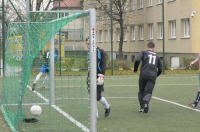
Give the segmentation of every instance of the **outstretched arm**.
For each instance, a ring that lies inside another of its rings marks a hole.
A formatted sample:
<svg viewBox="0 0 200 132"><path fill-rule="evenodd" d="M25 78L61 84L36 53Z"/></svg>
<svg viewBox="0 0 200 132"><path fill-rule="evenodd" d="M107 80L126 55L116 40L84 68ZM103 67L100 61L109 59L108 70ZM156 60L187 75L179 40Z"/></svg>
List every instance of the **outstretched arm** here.
<svg viewBox="0 0 200 132"><path fill-rule="evenodd" d="M134 72L137 72L138 70L139 65L141 60L142 60L143 56L143 52L140 52L138 56L136 58L134 65Z"/></svg>
<svg viewBox="0 0 200 132"><path fill-rule="evenodd" d="M198 62L199 62L200 58L200 53L199 55L196 59L191 62L190 63L190 67L194 64Z"/></svg>
<svg viewBox="0 0 200 132"><path fill-rule="evenodd" d="M101 74L105 74L106 68L106 53L103 49L102 51L102 58L101 62L102 60L102 65Z"/></svg>
<svg viewBox="0 0 200 132"><path fill-rule="evenodd" d="M140 63L140 61L136 60L134 64L134 72L137 72L138 71L138 67Z"/></svg>

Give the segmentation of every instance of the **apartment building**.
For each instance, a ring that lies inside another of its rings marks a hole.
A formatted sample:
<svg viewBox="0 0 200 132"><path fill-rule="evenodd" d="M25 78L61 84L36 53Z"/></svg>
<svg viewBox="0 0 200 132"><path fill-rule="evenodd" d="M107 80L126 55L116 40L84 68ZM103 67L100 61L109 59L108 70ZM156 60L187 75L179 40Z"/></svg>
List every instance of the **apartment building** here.
<svg viewBox="0 0 200 132"><path fill-rule="evenodd" d="M81 45L83 43L84 39L83 37L84 33L84 22L83 18L79 18L79 19L74 20L68 24L61 28L60 32L62 36L62 43L64 44L65 56L71 53L68 52L73 52L73 54L77 52L77 54L81 51L85 49L86 45L85 46ZM59 11L69 10L67 11L71 10L71 12L76 11L82 11L83 9L83 0L63 0L61 1L57 0L59 1L54 1L52 10L61 10ZM65 16L69 15L71 13L69 12L70 13L65 13Z"/></svg>
<svg viewBox="0 0 200 132"><path fill-rule="evenodd" d="M190 58L194 58L200 50L200 23L200 11L199 0L124 0L123 7L126 13L124 13L124 41L123 45L124 59L134 62L135 57L137 53L146 48L146 44L150 41L153 41L156 45L156 51L161 57L161 58L165 57L165 61L168 67L178 68L185 67L184 63L184 59ZM111 51L110 31L109 18L105 16L101 18L97 18L97 37L98 46L104 48L107 52ZM117 57L118 52L119 34L120 26L113 21L113 35L114 41L113 39L114 58ZM96 2L87 0L88 3L84 3L84 9L90 8L89 5L96 5L97 13L98 15L99 8ZM103 0L108 7L109 7L109 0Z"/></svg>
<svg viewBox="0 0 200 132"><path fill-rule="evenodd" d="M124 59L133 62L137 53L146 48L146 44L150 41L153 41L156 45L156 51L162 59L164 57L167 67L180 68L185 67L184 59L195 58L197 54L200 50L200 11L199 0L123 0L124 18L124 36L123 47ZM60 4L60 10L86 10L91 8L95 8L97 12L97 45L107 51L108 55L110 55L111 49L111 43L110 20L109 16L105 14L107 13L102 14L103 9L97 1L93 0L63 0ZM77 27L77 31L70 29L70 26L69 26L62 29L62 32L68 40L65 49L74 49L74 44L73 46L74 41L84 41L84 28L80 27ZM113 49L114 53L113 56L115 60L118 55L120 29L118 24L113 20ZM53 9L58 10L59 5L59 1L55 1ZM105 6L109 9L110 0L103 0ZM75 44L75 49L83 48L85 47L78 47L77 48ZM84 23L81 25L84 26ZM114 5L113 8L114 11Z"/></svg>

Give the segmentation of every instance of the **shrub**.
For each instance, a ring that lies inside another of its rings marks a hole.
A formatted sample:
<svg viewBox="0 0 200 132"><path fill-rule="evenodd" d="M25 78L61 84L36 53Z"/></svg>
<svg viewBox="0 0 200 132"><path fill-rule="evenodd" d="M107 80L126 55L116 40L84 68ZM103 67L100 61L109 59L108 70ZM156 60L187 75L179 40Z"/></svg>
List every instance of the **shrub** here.
<svg viewBox="0 0 200 132"><path fill-rule="evenodd" d="M61 60L61 69L71 70L72 69L79 69L83 70L87 69L88 65L88 63L87 58L75 58L71 57L73 58L68 58L62 57ZM56 68L58 68L59 70L60 66L60 58L56 64Z"/></svg>
<svg viewBox="0 0 200 132"><path fill-rule="evenodd" d="M126 60L115 60L113 61L114 69L117 69L122 68L124 70L130 70L131 68L131 62L130 62ZM107 63L107 69L111 69L111 63L113 62L110 61L108 62Z"/></svg>

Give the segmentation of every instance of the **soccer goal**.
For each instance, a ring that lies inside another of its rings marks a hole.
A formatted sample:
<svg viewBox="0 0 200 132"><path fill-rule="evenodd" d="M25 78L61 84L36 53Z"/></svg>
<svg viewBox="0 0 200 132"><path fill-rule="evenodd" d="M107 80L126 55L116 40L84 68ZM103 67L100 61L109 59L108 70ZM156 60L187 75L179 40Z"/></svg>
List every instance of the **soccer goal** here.
<svg viewBox="0 0 200 132"><path fill-rule="evenodd" d="M9 24L9 26L6 40L5 61L5 75L3 79L2 104L1 107L4 117L10 128L13 132L24 131L41 131L48 132L52 131L75 132L79 131L90 132L88 131L96 132L96 49L96 11L92 8L91 10L81 11L59 11L31 12L29 13L28 22L14 22ZM41 75L39 79L37 75L41 72L41 67L44 63L46 59L43 55L49 50L50 52L49 67L47 68L48 72ZM88 71L90 75L90 86L88 91L87 79ZM58 57L56 62L54 59L55 47L58 51ZM90 37L90 44L88 48L85 39ZM37 77L37 82L33 91L32 86ZM41 108L40 111L33 109L29 110L32 108ZM31 107L34 105L41 107Z"/></svg>

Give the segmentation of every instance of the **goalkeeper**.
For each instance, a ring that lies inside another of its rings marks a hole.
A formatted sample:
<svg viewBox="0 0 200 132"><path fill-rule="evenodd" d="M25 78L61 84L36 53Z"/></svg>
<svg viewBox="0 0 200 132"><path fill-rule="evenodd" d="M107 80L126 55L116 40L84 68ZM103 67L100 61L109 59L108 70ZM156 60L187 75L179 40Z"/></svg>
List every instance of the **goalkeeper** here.
<svg viewBox="0 0 200 132"><path fill-rule="evenodd" d="M199 82L197 94L195 99L193 103L189 104L189 106L193 107L191 108L196 108L200 100L200 67L199 65ZM190 63L190 67L194 64L198 62L199 64L200 65L200 53L199 53L198 57Z"/></svg>
<svg viewBox="0 0 200 132"><path fill-rule="evenodd" d="M32 87L32 91L34 91L36 86L37 81L38 81L43 74L47 74L46 75L44 79L42 84L42 88L45 88L46 83L49 78L49 68L50 56L50 52L48 49L44 54L43 56L44 60L42 66L41 66L39 74L37 75L35 79ZM55 64L57 62L58 54L58 50L59 49L55 48L54 55L54 60Z"/></svg>
<svg viewBox="0 0 200 132"><path fill-rule="evenodd" d="M109 116L110 112L110 106L105 98L105 97L102 96L102 92L104 91L104 76L106 69L106 53L102 48L101 50L98 46L96 50L97 54L97 101L101 102L100 103L104 105L105 109L105 117ZM87 82L88 88L90 88L89 83L89 77L88 75ZM86 40L88 44L88 39L86 39Z"/></svg>

